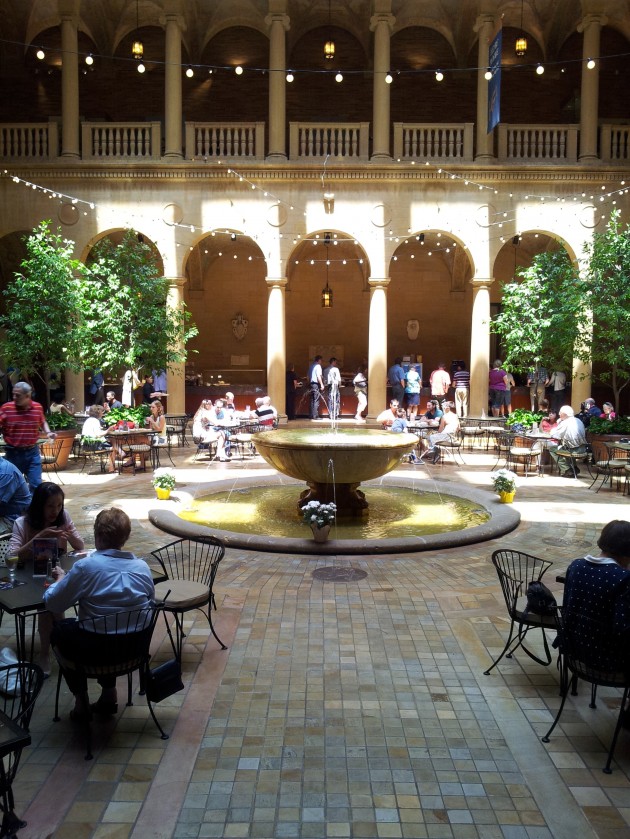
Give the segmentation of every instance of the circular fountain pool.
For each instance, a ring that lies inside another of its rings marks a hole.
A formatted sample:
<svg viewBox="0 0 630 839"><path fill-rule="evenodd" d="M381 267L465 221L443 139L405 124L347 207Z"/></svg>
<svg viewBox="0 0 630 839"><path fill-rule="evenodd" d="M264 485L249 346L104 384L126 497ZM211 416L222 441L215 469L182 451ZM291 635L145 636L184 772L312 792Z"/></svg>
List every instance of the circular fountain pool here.
<svg viewBox="0 0 630 839"><path fill-rule="evenodd" d="M380 554L424 551L475 543L495 538L514 529L521 519L513 506L501 504L495 495L459 484L393 476L389 476L366 483L370 494L370 517L365 520L340 519L331 532L331 538L324 544L314 543L307 526L302 524L295 505L296 490L301 484L278 475L254 480L243 478L213 484L211 494L200 493L185 510L176 515L172 510L151 510L148 515L154 525L178 537L193 538L205 535L219 535L228 547L280 553L321 554Z"/></svg>

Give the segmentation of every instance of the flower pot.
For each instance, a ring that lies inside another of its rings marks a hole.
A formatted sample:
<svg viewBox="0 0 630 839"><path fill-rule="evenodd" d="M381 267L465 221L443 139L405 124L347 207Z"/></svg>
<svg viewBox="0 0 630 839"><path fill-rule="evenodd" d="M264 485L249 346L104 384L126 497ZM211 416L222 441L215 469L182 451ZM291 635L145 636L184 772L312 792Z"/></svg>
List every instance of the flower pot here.
<svg viewBox="0 0 630 839"><path fill-rule="evenodd" d="M167 500L170 498L171 490L170 488L155 487L157 498L161 500Z"/></svg>
<svg viewBox="0 0 630 839"><path fill-rule="evenodd" d="M515 491L509 492L505 492L501 491L499 495L501 503L512 503L514 499L515 495Z"/></svg>
<svg viewBox="0 0 630 839"><path fill-rule="evenodd" d="M314 542L322 543L327 542L330 531L330 525L325 525L320 528L315 524L311 524L311 528L313 533Z"/></svg>

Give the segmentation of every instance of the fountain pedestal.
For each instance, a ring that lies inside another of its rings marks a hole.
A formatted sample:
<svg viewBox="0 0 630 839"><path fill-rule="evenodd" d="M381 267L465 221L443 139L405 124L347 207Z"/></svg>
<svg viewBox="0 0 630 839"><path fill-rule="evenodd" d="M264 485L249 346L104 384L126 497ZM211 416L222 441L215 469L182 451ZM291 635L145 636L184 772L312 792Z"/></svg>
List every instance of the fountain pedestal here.
<svg viewBox="0 0 630 839"><path fill-rule="evenodd" d="M314 482L308 482L308 488L301 493L298 503L298 511L307 503L314 500L324 503L335 503L337 508L337 516L346 517L354 517L368 515L368 504L364 492L358 489L360 483L337 483L333 485Z"/></svg>

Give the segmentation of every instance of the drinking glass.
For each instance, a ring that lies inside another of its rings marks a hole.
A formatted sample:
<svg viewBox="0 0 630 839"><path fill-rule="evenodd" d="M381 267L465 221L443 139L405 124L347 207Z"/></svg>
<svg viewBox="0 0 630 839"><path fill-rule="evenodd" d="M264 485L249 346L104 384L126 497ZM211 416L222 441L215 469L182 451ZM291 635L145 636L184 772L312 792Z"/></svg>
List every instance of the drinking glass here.
<svg viewBox="0 0 630 839"><path fill-rule="evenodd" d="M18 561L18 556L10 556L5 559L9 572L9 581L12 587L15 587L16 578L15 574Z"/></svg>

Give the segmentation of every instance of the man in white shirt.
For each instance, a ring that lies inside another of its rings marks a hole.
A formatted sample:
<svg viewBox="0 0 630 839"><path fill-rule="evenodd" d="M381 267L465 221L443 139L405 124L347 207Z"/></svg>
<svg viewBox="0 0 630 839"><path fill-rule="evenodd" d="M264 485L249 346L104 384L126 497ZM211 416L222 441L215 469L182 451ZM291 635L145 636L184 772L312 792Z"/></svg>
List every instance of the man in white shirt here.
<svg viewBox="0 0 630 839"><path fill-rule="evenodd" d="M441 441L450 441L454 435L458 433L460 425L458 416L455 411L455 406L453 402L445 401L443 404L443 412L437 432L429 436L429 448L424 452L422 457L426 457L436 463L439 457L439 451L436 444Z"/></svg>
<svg viewBox="0 0 630 839"><path fill-rule="evenodd" d="M327 386L329 398L329 411L331 419L338 419L340 408L340 395L341 377L336 358L331 356L327 370Z"/></svg>
<svg viewBox="0 0 630 839"><path fill-rule="evenodd" d="M322 376L321 355L316 355L312 364L309 370L309 384L311 393L310 410L310 418L312 421L318 419L319 404L321 396L321 392L324 388L324 384Z"/></svg>
<svg viewBox="0 0 630 839"><path fill-rule="evenodd" d="M573 478L578 476L580 471L576 466L574 470L571 454L587 453L587 445L585 427L581 420L575 416L572 407L567 405L560 407L558 424L553 430L553 438L559 441L560 445L556 447L549 447L549 453L558 466L560 474L564 477Z"/></svg>

